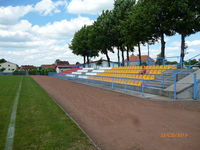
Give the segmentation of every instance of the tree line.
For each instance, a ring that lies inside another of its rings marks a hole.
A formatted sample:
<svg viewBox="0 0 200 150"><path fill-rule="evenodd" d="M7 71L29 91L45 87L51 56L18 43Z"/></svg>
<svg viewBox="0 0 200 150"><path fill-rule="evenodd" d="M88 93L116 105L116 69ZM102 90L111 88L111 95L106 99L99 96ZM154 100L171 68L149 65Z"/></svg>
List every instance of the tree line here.
<svg viewBox="0 0 200 150"><path fill-rule="evenodd" d="M138 47L138 49L140 64L141 66L141 50L140 46L148 43L153 44L160 40L161 44L161 49L160 54L161 58L165 59L165 36L172 36L177 33L181 35L181 53L180 55L183 62L184 59L186 46L185 42L185 38L190 35L200 31L200 4L199 0L137 0L139 1L131 0L115 0L113 10L108 10L102 11L102 13L93 24L88 26L84 25L80 30L75 33L73 38L69 47L74 54L83 56L84 64L89 62L89 58L94 57L98 57L100 53L104 54L108 61L110 67L110 58L108 52L114 53L114 48L117 48L117 56L119 64L120 62L120 52L121 50L122 67L125 64L124 59L124 53L127 52L127 61L129 61L129 52L134 52L134 47Z"/></svg>

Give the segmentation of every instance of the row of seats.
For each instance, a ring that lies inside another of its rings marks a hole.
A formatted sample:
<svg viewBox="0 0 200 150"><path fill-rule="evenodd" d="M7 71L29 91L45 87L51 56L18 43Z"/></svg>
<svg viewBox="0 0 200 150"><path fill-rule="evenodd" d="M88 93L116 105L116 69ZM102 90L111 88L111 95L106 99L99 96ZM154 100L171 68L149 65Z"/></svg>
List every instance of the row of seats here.
<svg viewBox="0 0 200 150"><path fill-rule="evenodd" d="M144 66L145 69L168 69L173 68L171 69L176 69L176 65L155 65L151 66ZM125 66L121 67L114 67L111 69L118 69L116 70L120 69L118 70L125 69L142 69L142 66Z"/></svg>
<svg viewBox="0 0 200 150"><path fill-rule="evenodd" d="M127 78L139 79L142 80L140 79L149 80L154 80L155 79L155 75L143 75L129 74L118 74L114 73L116 74L108 73L97 73L97 76L114 77Z"/></svg>
<svg viewBox="0 0 200 150"><path fill-rule="evenodd" d="M138 87L142 86L142 81L138 81L130 80L120 79L114 78L114 81L112 78L108 78L104 77L105 78L99 77L94 77L90 76L92 77L87 77L91 80L94 80L108 82L112 82L120 84L125 84L135 86L140 86Z"/></svg>
<svg viewBox="0 0 200 150"><path fill-rule="evenodd" d="M110 70L105 70L104 73L119 73L134 74L138 74L142 71L140 70L116 70L112 69ZM146 74L158 75L162 75L162 72L164 72L164 70L146 70Z"/></svg>

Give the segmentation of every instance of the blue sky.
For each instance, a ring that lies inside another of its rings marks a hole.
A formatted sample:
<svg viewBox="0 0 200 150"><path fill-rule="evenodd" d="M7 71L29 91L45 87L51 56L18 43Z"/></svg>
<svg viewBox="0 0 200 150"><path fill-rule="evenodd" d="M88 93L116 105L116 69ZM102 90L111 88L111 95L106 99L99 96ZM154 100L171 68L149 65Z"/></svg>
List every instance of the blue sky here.
<svg viewBox="0 0 200 150"><path fill-rule="evenodd" d="M91 25L101 12L103 10L113 8L113 0L0 0L0 57L19 65L34 65L39 66L42 64L52 64L57 59L68 60L71 64L84 61L82 57L73 55L71 51L68 47L68 45L73 37L74 33L84 25ZM166 43L166 56L168 57L180 55L180 35L176 35L171 37L165 37ZM186 59L200 53L200 34L199 32L186 38L186 42L188 47L186 57ZM150 56L154 58L160 53L160 43L150 46ZM117 61L117 54L108 53L112 61ZM142 45L142 54L147 55L147 47ZM106 58L105 56L100 54L100 57L94 59L96 60L100 58ZM137 48L135 48L134 54L138 55Z"/></svg>

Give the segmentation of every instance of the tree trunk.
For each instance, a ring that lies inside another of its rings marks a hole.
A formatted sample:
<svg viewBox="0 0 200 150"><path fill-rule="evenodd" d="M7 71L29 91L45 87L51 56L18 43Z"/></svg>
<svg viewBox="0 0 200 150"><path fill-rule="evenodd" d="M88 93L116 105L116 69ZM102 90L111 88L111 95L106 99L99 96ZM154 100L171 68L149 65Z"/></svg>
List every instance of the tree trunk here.
<svg viewBox="0 0 200 150"><path fill-rule="evenodd" d="M185 37L187 37L183 34L181 34L181 54L182 66L183 64L185 53Z"/></svg>
<svg viewBox="0 0 200 150"><path fill-rule="evenodd" d="M124 50L121 46L122 56L122 66L124 66Z"/></svg>
<svg viewBox="0 0 200 150"><path fill-rule="evenodd" d="M165 57L165 44L166 42L164 40L164 33L162 33L161 36L161 58L164 59ZM161 61L162 63L163 65L163 60Z"/></svg>
<svg viewBox="0 0 200 150"><path fill-rule="evenodd" d="M87 64L89 64L89 56L87 56Z"/></svg>
<svg viewBox="0 0 200 150"><path fill-rule="evenodd" d="M118 58L118 67L120 67L120 56L119 51L120 53L120 48L118 46L117 50L118 50L117 54Z"/></svg>
<svg viewBox="0 0 200 150"><path fill-rule="evenodd" d="M83 56L84 60L84 65L86 62L86 56Z"/></svg>
<svg viewBox="0 0 200 150"><path fill-rule="evenodd" d="M140 43L138 43L138 47L139 57L139 65L141 65L141 54Z"/></svg>
<svg viewBox="0 0 200 150"><path fill-rule="evenodd" d="M106 55L108 63L108 67L110 67L110 59L108 55L108 54L107 50L105 54Z"/></svg>
<svg viewBox="0 0 200 150"><path fill-rule="evenodd" d="M127 45L127 67L129 64L129 47Z"/></svg>

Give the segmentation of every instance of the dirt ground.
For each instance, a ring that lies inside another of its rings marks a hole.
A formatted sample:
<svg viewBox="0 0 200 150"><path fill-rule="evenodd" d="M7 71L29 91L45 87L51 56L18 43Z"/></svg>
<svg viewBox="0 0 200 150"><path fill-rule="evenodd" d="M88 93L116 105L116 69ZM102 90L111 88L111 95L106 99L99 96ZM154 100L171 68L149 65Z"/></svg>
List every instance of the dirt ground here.
<svg viewBox="0 0 200 150"><path fill-rule="evenodd" d="M52 77L38 76L33 76L33 79L40 84L40 86L44 88L55 101L61 105L66 112L72 116L72 117L84 130L102 150L200 150L200 102L194 102L177 103L167 102L157 102L143 99L118 93L73 82Z"/></svg>

